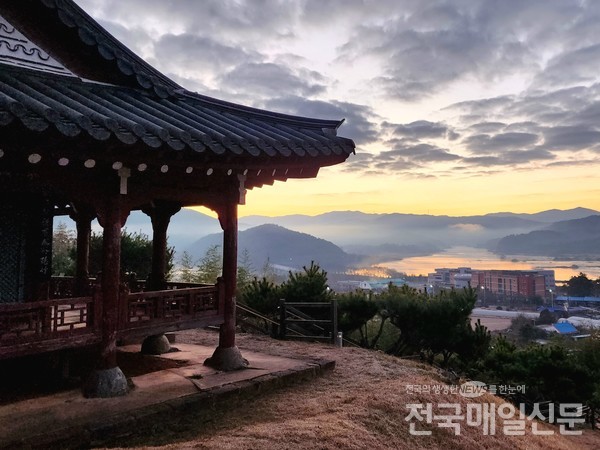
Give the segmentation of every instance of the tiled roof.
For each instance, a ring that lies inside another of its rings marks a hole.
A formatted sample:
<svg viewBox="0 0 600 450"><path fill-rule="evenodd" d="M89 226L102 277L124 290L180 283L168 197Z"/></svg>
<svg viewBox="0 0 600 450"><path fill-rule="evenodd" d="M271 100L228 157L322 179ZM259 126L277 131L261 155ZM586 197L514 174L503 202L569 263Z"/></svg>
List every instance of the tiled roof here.
<svg viewBox="0 0 600 450"><path fill-rule="evenodd" d="M151 148L164 148L178 151L187 150L210 157L225 154L234 157L331 157L339 163L355 150L353 140L336 136L336 130L341 121L311 119L285 115L236 105L191 93L180 89L167 96L160 96L154 91L105 84L7 66L0 71L0 127L19 121L30 130L39 132L54 128L68 138L87 134L95 140L104 141L113 137L124 144L129 145L141 142Z"/></svg>
<svg viewBox="0 0 600 450"><path fill-rule="evenodd" d="M66 76L50 73L37 67L16 67L0 63L0 127L20 122L29 130L39 132L55 129L65 137L89 137L97 141L116 140L122 151L133 145L177 151L188 151L191 158L217 160L221 154L228 160L250 158L284 159L315 167L343 162L354 150L354 141L337 136L337 129L342 121L312 119L292 116L241 106L189 92L151 66L128 49L71 0L20 0L20 2L0 2L0 11L7 22L19 30L32 46L36 45L61 62L67 70Z"/></svg>

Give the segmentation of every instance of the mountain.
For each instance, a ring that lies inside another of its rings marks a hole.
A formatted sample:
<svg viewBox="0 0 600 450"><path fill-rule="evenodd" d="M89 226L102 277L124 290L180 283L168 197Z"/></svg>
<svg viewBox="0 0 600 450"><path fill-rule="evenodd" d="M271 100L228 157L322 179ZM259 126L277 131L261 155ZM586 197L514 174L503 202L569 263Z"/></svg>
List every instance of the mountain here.
<svg viewBox="0 0 600 450"><path fill-rule="evenodd" d="M525 234L511 235L500 239L493 250L497 253L504 254L518 254L560 257L586 257L600 254L600 215L593 215L586 218L557 222L540 230L536 230Z"/></svg>
<svg viewBox="0 0 600 450"><path fill-rule="evenodd" d="M515 217L539 222L550 223L561 221L566 221L585 218L594 215L600 214L600 212L586 208L578 207L567 210L563 210L553 209L531 214L523 214L504 212L488 214L487 216L494 217Z"/></svg>
<svg viewBox="0 0 600 450"><path fill-rule="evenodd" d="M176 251L181 251L200 238L209 234L220 232L221 228L217 219L194 210L184 208L172 217L168 229L168 245L175 247ZM133 211L128 218L125 227L130 232L141 232L152 238L152 225L149 217L140 211Z"/></svg>
<svg viewBox="0 0 600 450"><path fill-rule="evenodd" d="M596 211L584 208L575 208L563 211L554 209L531 214L522 214L506 212L474 216L457 217L393 213L389 214L370 214L357 211L335 211L315 216L309 216L300 214L276 217L248 216L239 218L239 228L241 232L261 225L272 224L329 241L338 246L347 254L359 254L371 257L371 261L393 260L411 256L426 255L454 246L462 245L488 248L495 250L507 245L511 248L520 248L519 244L509 244L506 239L500 247L500 241L509 236L527 235L533 232L547 229L555 222L562 222L600 214ZM183 209L172 217L169 229L169 245L174 246L179 254L199 239L210 234L220 233L221 229L217 219L191 209ZM132 212L127 221L126 227L128 231L140 231L151 237L152 233L150 219L141 212ZM549 234L532 233L529 238L541 243ZM93 230L102 231L96 223ZM557 228L549 231L564 232ZM61 217L60 221L69 221ZM544 255L551 251L546 249Z"/></svg>
<svg viewBox="0 0 600 450"><path fill-rule="evenodd" d="M256 226L266 222L270 222L297 231L307 233L329 240L344 248L356 244L375 246L384 245L403 245L432 246L446 248L455 245L468 245L475 246L482 245L490 239L498 238L511 234L529 232L545 224L533 220L517 217L499 217L477 216L458 217L406 214L370 214L352 211L343 212L332 212L315 216L305 216L299 215L275 217L253 216L244 217L240 221L240 227Z"/></svg>
<svg viewBox="0 0 600 450"><path fill-rule="evenodd" d="M271 224L265 224L239 232L238 243L239 254L247 250L255 269L263 267L267 260L272 264L295 268L300 268L314 261L327 270L333 271L344 269L358 260L356 256L350 255L331 242L303 233L292 231L280 226ZM222 232L206 236L196 241L186 249L195 259L202 258L210 247L216 245L222 245Z"/></svg>

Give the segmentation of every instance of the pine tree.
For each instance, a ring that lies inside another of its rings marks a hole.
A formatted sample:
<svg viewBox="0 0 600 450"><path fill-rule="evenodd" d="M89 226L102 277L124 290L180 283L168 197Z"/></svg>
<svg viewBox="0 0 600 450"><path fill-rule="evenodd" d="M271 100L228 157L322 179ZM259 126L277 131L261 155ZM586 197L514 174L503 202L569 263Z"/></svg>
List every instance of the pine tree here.
<svg viewBox="0 0 600 450"><path fill-rule="evenodd" d="M179 261L180 267L181 267L180 271L180 275L179 277L181 281L186 282L193 282L196 280L197 276L194 262L191 255L186 251L184 251Z"/></svg>
<svg viewBox="0 0 600 450"><path fill-rule="evenodd" d="M311 262L310 268L303 267L303 272L299 273L294 273L290 271L288 280L281 286L283 295L287 302L326 302L331 300L332 294L327 284L327 272L321 269L319 265Z"/></svg>
<svg viewBox="0 0 600 450"><path fill-rule="evenodd" d="M244 249L239 257L237 275L237 286L238 292L241 292L245 287L249 285L254 277L254 271L251 260L249 252L247 249Z"/></svg>
<svg viewBox="0 0 600 450"><path fill-rule="evenodd" d="M75 231L68 228L64 222L59 222L53 234L52 253L52 273L56 275L62 275L73 276L75 271L75 262L74 258L76 243Z"/></svg>
<svg viewBox="0 0 600 450"><path fill-rule="evenodd" d="M204 256L200 261L197 267L197 281L201 283L211 284L215 284L219 276L221 276L222 270L222 257L219 245L212 245L206 252Z"/></svg>
<svg viewBox="0 0 600 450"><path fill-rule="evenodd" d="M261 272L262 277L272 283L275 283L277 277L274 269L272 263L271 263L269 258L268 257L263 266Z"/></svg>

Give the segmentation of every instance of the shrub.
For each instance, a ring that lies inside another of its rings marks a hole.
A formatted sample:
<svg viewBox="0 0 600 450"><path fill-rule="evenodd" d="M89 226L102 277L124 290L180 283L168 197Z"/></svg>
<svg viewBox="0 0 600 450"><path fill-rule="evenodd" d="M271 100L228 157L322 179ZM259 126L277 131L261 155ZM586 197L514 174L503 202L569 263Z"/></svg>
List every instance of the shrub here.
<svg viewBox="0 0 600 450"><path fill-rule="evenodd" d="M336 296L338 303L338 329L345 334L358 330L360 337L360 345L364 347L370 347L367 324L377 313L379 309L378 304L369 299L366 293L359 291L355 292L341 294Z"/></svg>
<svg viewBox="0 0 600 450"><path fill-rule="evenodd" d="M251 308L267 316L271 317L275 316L280 296L280 288L266 278L264 276L261 280L255 278L241 290L240 300Z"/></svg>

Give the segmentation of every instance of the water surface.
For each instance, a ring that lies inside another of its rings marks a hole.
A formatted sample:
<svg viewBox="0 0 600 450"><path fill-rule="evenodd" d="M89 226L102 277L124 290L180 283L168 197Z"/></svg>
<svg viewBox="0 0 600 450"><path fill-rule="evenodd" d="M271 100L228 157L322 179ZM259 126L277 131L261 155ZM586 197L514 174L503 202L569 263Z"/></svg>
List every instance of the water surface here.
<svg viewBox="0 0 600 450"><path fill-rule="evenodd" d="M484 249L464 246L456 246L439 253L428 256L412 257L380 264L411 275L425 275L433 271L437 268L446 268L469 267L475 270L530 270L551 269L555 271L556 281L565 280L582 272L594 279L600 277L600 260L588 261L555 261L552 257L536 256L512 255L500 256Z"/></svg>

